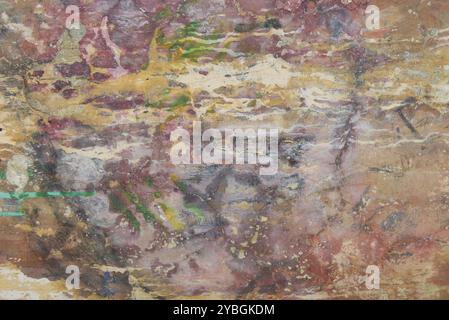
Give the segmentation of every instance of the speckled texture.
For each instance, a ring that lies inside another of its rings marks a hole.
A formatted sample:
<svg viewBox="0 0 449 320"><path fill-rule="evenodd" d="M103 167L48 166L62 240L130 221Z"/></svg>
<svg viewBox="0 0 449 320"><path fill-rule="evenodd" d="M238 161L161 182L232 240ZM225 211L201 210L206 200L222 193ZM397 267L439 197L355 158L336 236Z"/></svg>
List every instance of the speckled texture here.
<svg viewBox="0 0 449 320"><path fill-rule="evenodd" d="M42 194L26 199L1 199L2 211L21 210L23 217L0 217L0 298L57 299L172 299L176 298L289 299L449 299L449 144L449 2L445 0L351 0L170 0L0 1L0 193L66 192L65 197ZM257 165L174 165L170 160L170 133L179 126L190 130L194 121L201 121L204 128L274 127L279 129L279 171L273 176L260 176ZM79 266L81 274L80 290L68 290L65 286L67 265ZM370 3L380 8L380 30L367 30L365 10ZM380 289L367 290L364 272L369 265L380 267ZM66 29L68 5L80 7L80 29ZM68 192L85 192L85 196L69 196Z"/></svg>

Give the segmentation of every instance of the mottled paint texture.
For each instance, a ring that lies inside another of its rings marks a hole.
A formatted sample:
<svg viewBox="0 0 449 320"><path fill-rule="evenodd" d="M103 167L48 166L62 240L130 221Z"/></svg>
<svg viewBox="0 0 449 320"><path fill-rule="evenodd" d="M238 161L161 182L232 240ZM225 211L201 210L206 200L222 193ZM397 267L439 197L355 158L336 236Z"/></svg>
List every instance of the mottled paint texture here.
<svg viewBox="0 0 449 320"><path fill-rule="evenodd" d="M0 216L0 299L172 299L176 298L345 299L449 299L449 112L449 2L445 0L257 0L32 0L0 1L0 211L23 214ZM201 121L205 128L279 127L279 170L275 176L260 176L257 165L173 165L170 160L170 133L179 126L190 129L194 121ZM377 265L382 275L379 290L368 290L363 279L368 265ZM66 266L78 265L81 276L80 290L66 289ZM367 30L365 23L367 5L380 7L380 30ZM68 5L80 8L80 29L66 29Z"/></svg>

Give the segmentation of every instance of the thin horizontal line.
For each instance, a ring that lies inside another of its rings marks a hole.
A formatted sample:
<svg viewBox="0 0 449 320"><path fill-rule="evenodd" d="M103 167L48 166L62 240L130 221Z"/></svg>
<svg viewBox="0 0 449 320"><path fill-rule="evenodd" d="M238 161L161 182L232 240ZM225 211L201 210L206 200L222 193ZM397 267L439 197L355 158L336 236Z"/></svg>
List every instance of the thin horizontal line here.
<svg viewBox="0 0 449 320"><path fill-rule="evenodd" d="M9 192L11 193L5 192L0 192L0 199L8 199L21 200L35 198L61 197L86 197L93 196L95 195L95 191L91 192L29 192L17 193Z"/></svg>
<svg viewBox="0 0 449 320"><path fill-rule="evenodd" d="M20 217L24 216L24 213L20 212L0 212L0 217Z"/></svg>

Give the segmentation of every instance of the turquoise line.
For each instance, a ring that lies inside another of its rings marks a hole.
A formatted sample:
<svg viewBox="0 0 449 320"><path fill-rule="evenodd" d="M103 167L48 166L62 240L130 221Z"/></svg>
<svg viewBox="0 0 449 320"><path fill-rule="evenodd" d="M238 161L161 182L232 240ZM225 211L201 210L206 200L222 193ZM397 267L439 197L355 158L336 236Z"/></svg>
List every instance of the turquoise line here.
<svg viewBox="0 0 449 320"><path fill-rule="evenodd" d="M20 212L0 212L0 217L23 217L24 215L24 213Z"/></svg>
<svg viewBox="0 0 449 320"><path fill-rule="evenodd" d="M0 192L0 199L9 199L20 200L36 198L62 197L86 197L93 196L95 195L95 191L91 192L25 192L21 193L5 192Z"/></svg>
<svg viewBox="0 0 449 320"><path fill-rule="evenodd" d="M95 191L91 192L25 192L21 193L5 192L0 192L0 199L11 199L21 201L27 199L38 198L61 197L87 197L95 195ZM25 213L19 212L0 212L0 217L23 217Z"/></svg>

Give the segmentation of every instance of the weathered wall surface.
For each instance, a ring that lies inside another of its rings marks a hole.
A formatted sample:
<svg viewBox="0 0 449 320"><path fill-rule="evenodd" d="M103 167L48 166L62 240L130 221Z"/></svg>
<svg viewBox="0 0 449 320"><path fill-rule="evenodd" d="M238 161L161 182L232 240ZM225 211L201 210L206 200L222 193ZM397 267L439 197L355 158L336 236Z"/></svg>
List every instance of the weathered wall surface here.
<svg viewBox="0 0 449 320"><path fill-rule="evenodd" d="M0 1L0 185L2 212L18 211L22 217L0 216L0 298L215 298L341 298L383 299L449 298L449 145L449 82L449 2L442 0L311 1L303 0L193 0ZM201 121L204 128L279 128L279 171L273 176L261 176L257 165L174 165L170 160L170 133L179 126L190 130L194 121ZM67 265L79 265L81 278L80 290L68 291L64 284ZM367 290L364 278L367 265L380 267L380 289ZM380 29L367 30L365 10L371 4L380 8ZM80 28L67 29L67 5L79 7Z"/></svg>

